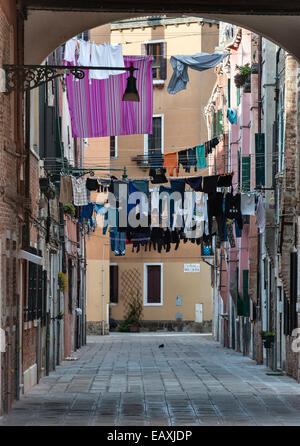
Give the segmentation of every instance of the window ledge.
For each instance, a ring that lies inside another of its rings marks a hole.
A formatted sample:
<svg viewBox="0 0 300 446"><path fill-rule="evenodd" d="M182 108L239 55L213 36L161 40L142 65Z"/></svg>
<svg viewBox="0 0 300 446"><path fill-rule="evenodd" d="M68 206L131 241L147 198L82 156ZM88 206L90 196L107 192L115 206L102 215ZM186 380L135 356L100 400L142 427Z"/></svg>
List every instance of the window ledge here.
<svg viewBox="0 0 300 446"><path fill-rule="evenodd" d="M153 85L161 85L163 86L165 82L165 80L153 79Z"/></svg>
<svg viewBox="0 0 300 446"><path fill-rule="evenodd" d="M144 306L163 306L163 303L151 303L153 304L149 303L144 303Z"/></svg>

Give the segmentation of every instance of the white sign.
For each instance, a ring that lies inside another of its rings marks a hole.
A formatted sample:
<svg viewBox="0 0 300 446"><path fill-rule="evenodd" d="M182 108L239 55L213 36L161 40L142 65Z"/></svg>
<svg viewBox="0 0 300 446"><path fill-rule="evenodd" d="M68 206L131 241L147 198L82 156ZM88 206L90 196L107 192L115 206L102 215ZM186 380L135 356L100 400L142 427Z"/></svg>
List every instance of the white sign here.
<svg viewBox="0 0 300 446"><path fill-rule="evenodd" d="M190 272L195 273L200 272L200 263L185 263L184 266L184 272Z"/></svg>

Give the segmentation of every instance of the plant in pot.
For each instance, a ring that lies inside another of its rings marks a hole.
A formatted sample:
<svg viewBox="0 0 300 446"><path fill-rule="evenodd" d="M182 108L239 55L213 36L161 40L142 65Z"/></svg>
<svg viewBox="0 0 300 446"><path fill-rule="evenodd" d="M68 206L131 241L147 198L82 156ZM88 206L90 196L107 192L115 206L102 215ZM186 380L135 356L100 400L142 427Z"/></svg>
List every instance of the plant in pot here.
<svg viewBox="0 0 300 446"><path fill-rule="evenodd" d="M132 289L130 292L131 297L127 305L127 313L124 321L119 327L119 331L123 331L138 332L139 330L139 326L143 311L143 304L140 298L139 292L138 291L135 297Z"/></svg>
<svg viewBox="0 0 300 446"><path fill-rule="evenodd" d="M66 203L65 205L64 203L63 210L64 208L64 213L71 216L71 217L75 217L76 211L74 205L71 203Z"/></svg>
<svg viewBox="0 0 300 446"><path fill-rule="evenodd" d="M275 337L275 333L268 331L261 331L260 333L262 337L264 346L266 348L271 348L274 342Z"/></svg>
<svg viewBox="0 0 300 446"><path fill-rule="evenodd" d="M59 272L58 275L58 284L60 291L64 292L67 288L68 284L67 278L65 273L61 272Z"/></svg>
<svg viewBox="0 0 300 446"><path fill-rule="evenodd" d="M250 84L251 87L250 74L251 76L251 68L248 62L246 65L240 66L236 65L236 70L237 68L238 72L234 77L234 81L237 88L244 87L244 89Z"/></svg>

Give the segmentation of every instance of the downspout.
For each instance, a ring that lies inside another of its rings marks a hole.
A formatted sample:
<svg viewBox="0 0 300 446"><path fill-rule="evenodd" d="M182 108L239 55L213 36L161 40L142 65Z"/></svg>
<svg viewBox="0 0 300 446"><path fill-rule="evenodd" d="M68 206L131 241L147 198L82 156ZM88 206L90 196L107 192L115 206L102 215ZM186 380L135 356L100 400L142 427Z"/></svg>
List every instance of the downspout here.
<svg viewBox="0 0 300 446"><path fill-rule="evenodd" d="M274 164L275 159L279 160L279 155L278 121L278 113L279 91L279 60L281 48L278 48L276 55L275 90L275 111L274 132L275 140L273 144L273 154L272 159L274 168L272 174L272 186L275 190L274 192L276 216L275 227L276 234L275 239L275 254L274 259L275 263L274 298L274 321L276 329L277 327L277 288L276 277L278 277L278 263L277 259L278 245L278 221L277 219L279 202L278 189L278 182L279 181L275 180L276 170L279 170L275 168L278 162ZM273 368L276 372L277 368L277 333L276 333L274 345L274 357ZM281 339L281 332L278 338Z"/></svg>
<svg viewBox="0 0 300 446"><path fill-rule="evenodd" d="M259 36L258 41L258 120L257 124L258 128L258 133L261 133L261 129L262 103L261 86L262 88L262 38L263 37ZM258 227L257 232L257 259L258 263L257 268L257 291L256 289L257 297L257 303L259 307L259 320L261 320L262 316L261 300L260 291L260 258L261 254L260 245L260 233Z"/></svg>

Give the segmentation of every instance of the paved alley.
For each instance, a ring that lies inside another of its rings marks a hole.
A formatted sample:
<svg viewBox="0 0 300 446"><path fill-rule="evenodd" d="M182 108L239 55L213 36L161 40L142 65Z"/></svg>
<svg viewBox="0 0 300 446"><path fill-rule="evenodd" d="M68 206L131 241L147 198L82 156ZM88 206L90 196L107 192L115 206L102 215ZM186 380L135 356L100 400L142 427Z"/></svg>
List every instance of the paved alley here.
<svg viewBox="0 0 300 446"><path fill-rule="evenodd" d="M300 425L300 384L286 376L268 376L266 367L256 365L254 361L235 352L220 347L209 335L174 333L163 333L119 334L115 333L104 337L88 337L88 344L74 354L75 361L65 361L15 404L12 412L0 420L1 426L16 425L38 426L53 425L65 426L110 425L120 426L161 425L170 426L199 425Z"/></svg>

